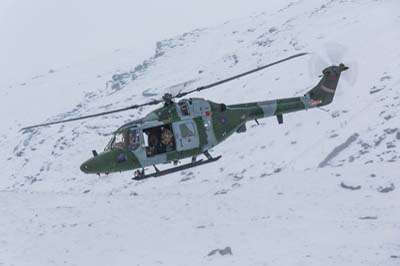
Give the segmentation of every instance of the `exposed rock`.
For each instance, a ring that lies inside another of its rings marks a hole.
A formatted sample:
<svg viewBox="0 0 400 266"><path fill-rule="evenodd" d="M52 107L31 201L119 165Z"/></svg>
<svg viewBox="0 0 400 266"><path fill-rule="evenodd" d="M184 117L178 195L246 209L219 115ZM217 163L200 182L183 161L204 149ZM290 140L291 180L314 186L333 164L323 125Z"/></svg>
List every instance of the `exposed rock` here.
<svg viewBox="0 0 400 266"><path fill-rule="evenodd" d="M274 171L274 173L280 173L282 170L282 168L276 168Z"/></svg>
<svg viewBox="0 0 400 266"><path fill-rule="evenodd" d="M335 118L340 116L340 111L337 110L337 111L332 112L331 114L332 118Z"/></svg>
<svg viewBox="0 0 400 266"><path fill-rule="evenodd" d="M375 216L362 216L364 217L359 217L360 220L375 220L379 217Z"/></svg>
<svg viewBox="0 0 400 266"><path fill-rule="evenodd" d="M395 145L391 142L387 142L386 144L386 148L389 149L394 148L397 146Z"/></svg>
<svg viewBox="0 0 400 266"><path fill-rule="evenodd" d="M212 256L217 254L218 253L222 256L229 255L233 255L232 252L231 248L229 246L222 249L217 249L213 250L208 253L208 256Z"/></svg>
<svg viewBox="0 0 400 266"><path fill-rule="evenodd" d="M355 133L349 137L346 141L333 149L331 153L329 153L327 157L317 166L320 168L322 168L328 165L331 160L337 156L344 150L347 148L354 142L358 139L359 135L358 133Z"/></svg>
<svg viewBox="0 0 400 266"><path fill-rule="evenodd" d="M192 178L188 176L183 178L179 181L181 182L185 182L188 181L192 179Z"/></svg>
<svg viewBox="0 0 400 266"><path fill-rule="evenodd" d="M277 27L272 27L268 30L270 34L271 33L278 31L276 30L278 30Z"/></svg>
<svg viewBox="0 0 400 266"><path fill-rule="evenodd" d="M382 77L381 76L380 81L390 80L392 78L388 75L386 75Z"/></svg>
<svg viewBox="0 0 400 266"><path fill-rule="evenodd" d="M393 116L389 114L390 115L385 116L384 118L385 120L389 120L393 118Z"/></svg>
<svg viewBox="0 0 400 266"><path fill-rule="evenodd" d="M376 88L374 85L371 89L370 87L370 92L368 93L373 94L379 92L384 89L384 87L380 88Z"/></svg>
<svg viewBox="0 0 400 266"><path fill-rule="evenodd" d="M378 189L377 190L382 193L387 193L393 191L395 189L395 185L392 183L393 184L389 184L391 185L387 187L378 187Z"/></svg>
<svg viewBox="0 0 400 266"><path fill-rule="evenodd" d="M223 190L220 190L213 194L216 195L223 195L228 193L230 191L226 189L221 189Z"/></svg>
<svg viewBox="0 0 400 266"><path fill-rule="evenodd" d="M384 129L384 132L390 135L391 134L395 133L398 129L396 128L386 128L388 129Z"/></svg>
<svg viewBox="0 0 400 266"><path fill-rule="evenodd" d="M361 186L360 185L356 186L353 186L347 185L342 182L341 182L340 186L345 189L353 190L357 190L361 189Z"/></svg>

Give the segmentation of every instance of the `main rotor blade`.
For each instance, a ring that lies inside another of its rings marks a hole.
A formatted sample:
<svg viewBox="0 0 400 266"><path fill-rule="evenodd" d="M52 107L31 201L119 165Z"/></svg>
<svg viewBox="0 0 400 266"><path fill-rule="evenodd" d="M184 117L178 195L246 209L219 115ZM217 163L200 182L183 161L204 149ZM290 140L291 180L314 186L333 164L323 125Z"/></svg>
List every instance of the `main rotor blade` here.
<svg viewBox="0 0 400 266"><path fill-rule="evenodd" d="M307 53L299 53L283 59L274 62L254 69L222 80L208 85L202 86L192 90L185 92L178 93L175 97L176 98L180 98L185 96L194 92L199 92L203 90L211 88L231 81L242 77L259 71L286 61L302 56L309 54Z"/></svg>
<svg viewBox="0 0 400 266"><path fill-rule="evenodd" d="M151 105L155 105L160 103L164 101L160 100L153 100L153 101L146 103L138 105L134 105L129 107L122 108L104 112L74 118L63 120L56 121L45 123L30 126L22 128L20 131L23 131L34 128L41 127L58 124L75 121L80 120L102 116L119 112L128 111L126 110L136 109L144 106Z"/></svg>

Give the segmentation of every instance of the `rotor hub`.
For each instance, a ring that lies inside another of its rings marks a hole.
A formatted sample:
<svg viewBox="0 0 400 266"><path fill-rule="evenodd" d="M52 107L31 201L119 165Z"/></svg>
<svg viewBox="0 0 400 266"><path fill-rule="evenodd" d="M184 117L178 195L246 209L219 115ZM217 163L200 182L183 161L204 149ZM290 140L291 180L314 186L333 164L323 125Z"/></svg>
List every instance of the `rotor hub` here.
<svg viewBox="0 0 400 266"><path fill-rule="evenodd" d="M163 101L164 99L165 105L168 105L173 103L173 98L174 98L172 94L170 93L165 93L162 97Z"/></svg>

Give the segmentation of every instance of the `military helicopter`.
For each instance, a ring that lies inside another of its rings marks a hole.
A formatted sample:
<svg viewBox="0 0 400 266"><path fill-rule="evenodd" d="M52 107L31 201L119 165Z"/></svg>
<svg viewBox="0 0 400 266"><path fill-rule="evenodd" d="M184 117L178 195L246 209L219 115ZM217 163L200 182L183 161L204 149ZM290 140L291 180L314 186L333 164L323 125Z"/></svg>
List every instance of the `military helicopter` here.
<svg viewBox="0 0 400 266"><path fill-rule="evenodd" d="M329 66L322 71L322 77L317 85L302 96L280 99L230 105L210 101L200 98L185 98L175 103L175 99L182 98L192 93L205 90L231 81L272 66L308 54L300 53L219 81L184 92L180 92L175 95L168 93L164 94L162 98L145 103L95 114L30 126L20 129L24 130L96 117L135 109L145 106L163 104L163 106L151 112L144 117L125 124L116 130L103 152L92 151L93 157L84 162L80 168L83 173L106 174L137 169L132 179L140 180L152 177L157 177L179 171L217 161L221 156L214 157L210 155L209 150L226 139L234 133L246 133L246 122L254 120L258 125L258 119L268 117L275 116L279 124L283 124L283 114L329 105L333 100L340 76L348 67L343 64ZM164 170L159 170L157 164L174 163L174 167ZM191 162L183 165L177 165L179 161L186 158L191 158ZM153 165L155 172L145 174L145 168ZM205 159L197 159L199 155L204 155Z"/></svg>

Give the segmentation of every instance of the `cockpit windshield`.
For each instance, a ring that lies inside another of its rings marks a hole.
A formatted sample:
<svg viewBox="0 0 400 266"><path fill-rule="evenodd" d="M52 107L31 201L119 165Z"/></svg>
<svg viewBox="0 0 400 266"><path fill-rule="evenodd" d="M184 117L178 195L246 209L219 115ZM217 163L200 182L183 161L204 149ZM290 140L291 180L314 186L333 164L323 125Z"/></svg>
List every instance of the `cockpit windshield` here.
<svg viewBox="0 0 400 266"><path fill-rule="evenodd" d="M136 129L131 129L123 132L119 132L114 135L105 148L105 151L115 149L123 149L128 148L131 150L136 150L139 145L139 135Z"/></svg>

